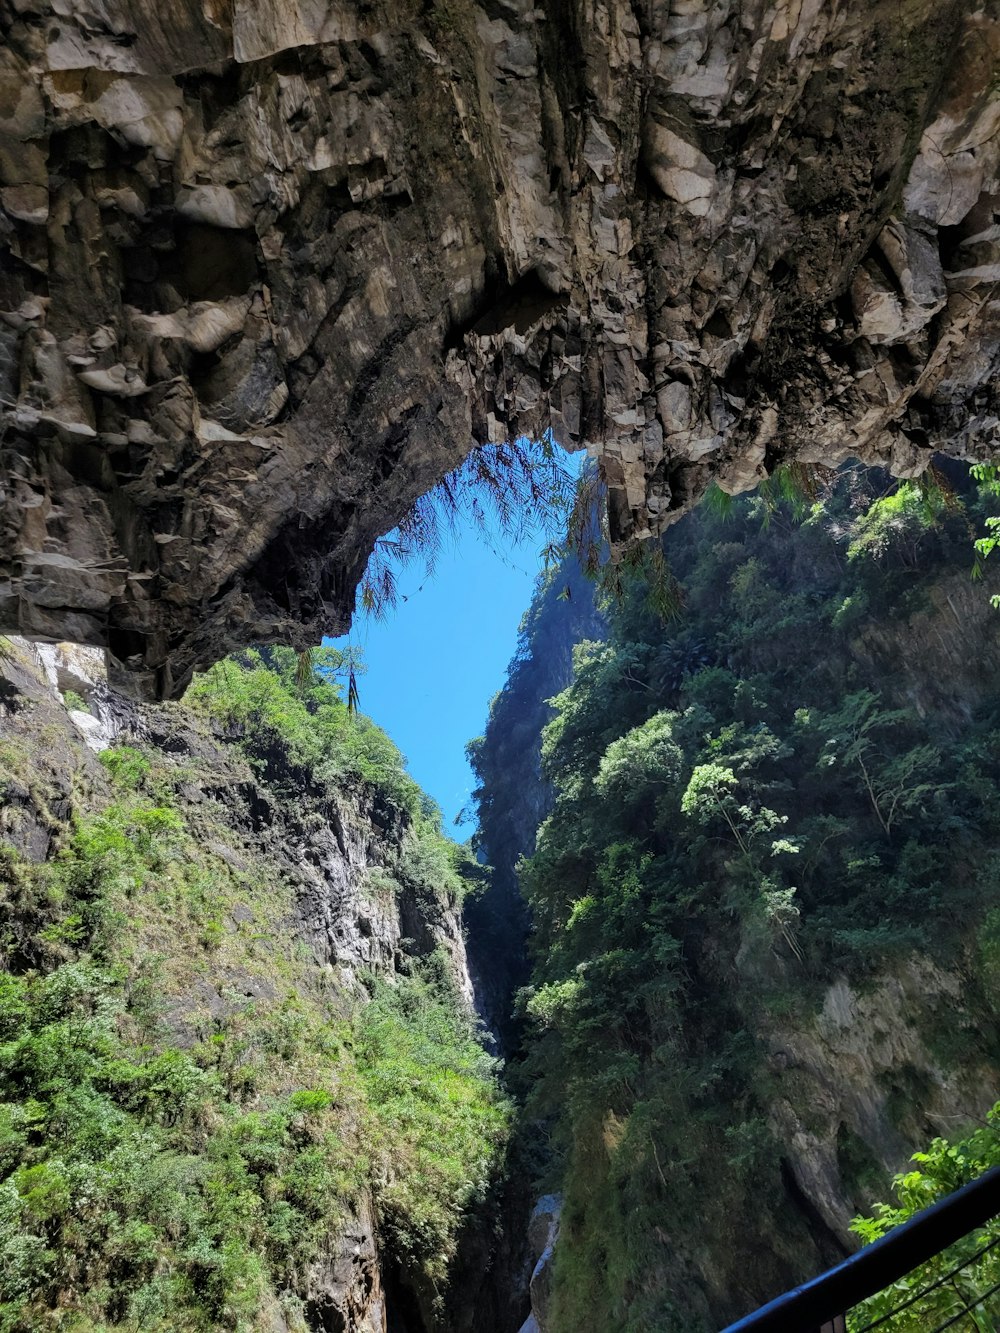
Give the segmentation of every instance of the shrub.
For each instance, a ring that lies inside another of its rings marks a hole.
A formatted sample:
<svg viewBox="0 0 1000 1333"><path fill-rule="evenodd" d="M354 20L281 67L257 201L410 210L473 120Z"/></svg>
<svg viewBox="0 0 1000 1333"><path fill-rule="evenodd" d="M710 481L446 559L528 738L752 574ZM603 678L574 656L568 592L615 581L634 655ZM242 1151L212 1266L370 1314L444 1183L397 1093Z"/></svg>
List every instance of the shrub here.
<svg viewBox="0 0 1000 1333"><path fill-rule="evenodd" d="M281 1299L291 1309L305 1293L306 1275L346 1216L375 1194L381 1229L432 1291L444 1284L467 1208L482 1197L499 1166L508 1115L495 1075L449 982L451 962L434 956L396 987L376 984L372 1003L317 982L293 925L291 889L267 863L238 873L217 844L225 829L189 826L180 809L153 800L162 779L148 757L132 747L116 747L102 756L117 799L62 832L50 863L30 866L11 848L0 848L0 921L26 966L22 976L0 971L0 1331L145 1327L156 1333L260 1330ZM436 810L414 799L407 839L420 889L442 895L456 890L461 853L442 836ZM248 719L239 742L258 755L284 741L242 707L239 681L260 668L234 668L235 716ZM302 722L293 688L279 679L254 697ZM319 781L330 754L304 732L291 738ZM227 929L233 906L252 900L255 931ZM397 751L385 750L378 762L402 772ZM344 715L317 686L321 708ZM202 1007L198 997L205 989L220 999ZM299 780L284 758L282 780Z"/></svg>
<svg viewBox="0 0 1000 1333"><path fill-rule="evenodd" d="M432 1289L444 1280L455 1252L462 1219L469 1209L485 1198L497 1171L509 1124L509 1107L496 1079L496 1063L484 1052L446 979L451 968L445 959L430 959L411 976L394 984L372 980L372 998L355 1019L355 1054L368 1108L369 1138L380 1164L376 1197L380 1218L394 1254L406 1267L421 1274Z"/></svg>
<svg viewBox="0 0 1000 1333"><path fill-rule="evenodd" d="M348 709L328 672L312 672L303 683L298 667L299 657L288 649L272 648L265 650L249 650L215 665L209 672L195 678L184 700L220 723L272 780L295 785L305 773L324 783L350 778L368 783L393 804L414 818L419 812L420 790L406 772L403 757L387 735L367 718Z"/></svg>
<svg viewBox="0 0 1000 1333"><path fill-rule="evenodd" d="M848 1330L861 1330L876 1322L890 1333L921 1328L935 1328L958 1316L1000 1281L1000 1250L994 1246L979 1258L974 1258L983 1247L1000 1238L1000 1220L995 1219L903 1277L889 1288L854 1308L848 1315ZM1000 1163L1000 1103L991 1110L987 1122L965 1138L952 1143L942 1138L934 1139L927 1150L913 1155L914 1169L897 1175L892 1182L897 1204L878 1203L870 1216L854 1218L852 1229L866 1245L872 1243L925 1208ZM988 1307L983 1307L966 1318L970 1326L989 1328ZM950 1271L972 1257L973 1262L945 1282L941 1281ZM905 1303L908 1307L896 1315L892 1312Z"/></svg>
<svg viewBox="0 0 1000 1333"><path fill-rule="evenodd" d="M123 745L110 748L101 752L98 756L99 760L106 769L113 784L126 791L135 791L143 785L150 772L151 767L149 759L139 750L133 747Z"/></svg>

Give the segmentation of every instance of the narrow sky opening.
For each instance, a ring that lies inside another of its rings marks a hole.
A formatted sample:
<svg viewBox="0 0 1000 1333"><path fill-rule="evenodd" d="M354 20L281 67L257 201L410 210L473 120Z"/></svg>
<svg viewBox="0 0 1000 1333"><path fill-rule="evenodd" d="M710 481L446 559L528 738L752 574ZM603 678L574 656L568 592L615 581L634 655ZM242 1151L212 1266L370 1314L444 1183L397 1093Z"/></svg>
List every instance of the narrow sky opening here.
<svg viewBox="0 0 1000 1333"><path fill-rule="evenodd" d="M485 538L470 518L459 522L455 537L447 539L430 576L419 559L398 575L399 602L380 622L359 612L351 635L325 642L342 648L350 642L362 649L368 671L359 680L360 708L387 732L406 757L411 775L441 806L445 830L462 841L475 830L471 818L454 827L455 816L469 803L474 780L465 755L465 744L485 728L490 700L502 686L506 669L515 648L520 620L529 603L542 564L546 533L534 527L515 543L494 526ZM587 456L581 451L562 460L575 476L581 470Z"/></svg>

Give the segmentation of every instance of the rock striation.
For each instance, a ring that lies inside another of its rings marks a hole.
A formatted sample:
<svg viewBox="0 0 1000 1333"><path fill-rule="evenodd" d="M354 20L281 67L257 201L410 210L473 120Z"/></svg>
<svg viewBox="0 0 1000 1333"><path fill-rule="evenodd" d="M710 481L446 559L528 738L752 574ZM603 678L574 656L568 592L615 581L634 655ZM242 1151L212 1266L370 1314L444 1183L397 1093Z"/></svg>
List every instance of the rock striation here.
<svg viewBox="0 0 1000 1333"><path fill-rule="evenodd" d="M250 638L305 643L345 628L372 543L474 446L543 431L601 457L614 543L658 532L715 481L729 491L745 490L783 461L835 463L851 455L912 475L936 448L962 457L988 454L998 421L1000 232L997 228L1000 8L997 0L658 0L636 7L619 0L445 0L428 7L395 0L360 6L336 0L164 0L140 11L123 0L5 0L0 7L0 400L0 630L107 647L116 678L144 697L177 696L194 670Z"/></svg>
<svg viewBox="0 0 1000 1333"><path fill-rule="evenodd" d="M187 710L139 706L109 689L99 652L69 644L34 644L14 638L0 671L18 705L0 706L3 739L17 741L37 732L66 733L44 780L67 798L76 775L84 785L96 785L100 769L80 747L97 754L115 744L144 745L178 763L213 766L216 777L209 783L189 782L183 795L193 809L220 807L220 817L241 841L238 859L262 858L296 890L296 928L315 963L349 992L357 991L362 973L393 977L411 955L421 958L437 949L449 958L456 992L470 1012L475 1008L459 904L404 883L397 864L406 850L409 828L396 809L369 783L343 783L337 788L306 782L301 771L278 748L255 756L256 766L248 765L225 735L206 735L204 725ZM27 779L15 773L4 803L29 808ZM22 822L31 833L21 851L43 836L36 813ZM89 711L66 705L60 696L70 690L79 695ZM288 801L288 789L296 789L296 802ZM213 995L209 1009L223 1002ZM32 748L32 763L41 763Z"/></svg>

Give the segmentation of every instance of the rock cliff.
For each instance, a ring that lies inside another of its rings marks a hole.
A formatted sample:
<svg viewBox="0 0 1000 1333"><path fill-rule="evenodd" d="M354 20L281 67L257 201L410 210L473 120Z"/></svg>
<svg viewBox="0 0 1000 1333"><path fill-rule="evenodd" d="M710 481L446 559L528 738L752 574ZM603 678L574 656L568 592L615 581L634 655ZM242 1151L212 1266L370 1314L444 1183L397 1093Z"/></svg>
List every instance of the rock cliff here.
<svg viewBox="0 0 1000 1333"><path fill-rule="evenodd" d="M475 445L544 430L601 456L614 542L659 531L698 497L711 478L738 492L787 459L834 462L853 454L905 475L922 469L932 447L963 456L988 451L997 422L997 78L1000 9L995 0L654 0L641 7L610 0L342 4L337 0L166 0L155 6L3 0L0 63L0 393L3 399L0 630L106 646L119 679L144 696L177 696L194 670L251 638L306 643L345 626L372 543Z"/></svg>
<svg viewBox="0 0 1000 1333"><path fill-rule="evenodd" d="M553 713L549 701L571 682L574 644L603 637L607 626L595 600L595 584L583 575L575 558L569 555L556 567L542 574L520 625L517 648L508 668L504 687L491 702L484 735L471 741L466 750L477 781L473 796L478 826L473 845L491 869L487 887L466 904L464 916L469 930L469 961L481 1014L501 1047L509 1054L518 1044L517 1024L513 1012L515 991L528 980L527 940L530 923L517 880L518 861L534 852L536 830L551 809L555 792L541 774L541 732Z"/></svg>
<svg viewBox="0 0 1000 1333"><path fill-rule="evenodd" d="M396 867L409 834L408 823L367 783L348 783L335 790L301 786L303 777L277 747L248 769L239 752L205 731L202 721L181 708L167 711L133 705L108 689L100 653L69 645L34 645L14 639L15 656L2 663L10 700L19 700L4 720L3 735L8 747L31 746L31 774L53 784L63 800L69 799L78 766L92 783L101 772L82 747L98 753L117 743L145 746L179 764L181 756L203 774L213 773L209 787L198 777L184 783L181 799L193 807L216 805L249 856L262 856L296 888L296 923L318 966L334 969L345 986L354 986L361 971L391 973L408 948L428 953L441 946L451 956L458 987L471 1009L472 998L459 905L425 895L419 900L397 883L394 893L378 892L372 881ZM37 841L42 835L34 802L27 803L24 822L6 817L18 840ZM37 740L39 733L53 735L58 729L68 742L58 748L56 764L42 765ZM88 709L66 707L59 694L73 690ZM4 806L18 805L8 785ZM296 800L289 800L289 784L295 784ZM40 690L40 674L49 688Z"/></svg>
<svg viewBox="0 0 1000 1333"><path fill-rule="evenodd" d="M554 604L536 606L532 635L491 716L509 718L522 756L541 752L547 819L524 837L490 733L479 754L481 822L513 865L523 835L518 878L531 906L533 979L519 999L526 1018L524 1124L540 1188L563 1194L558 1241L533 1287L534 1324L549 1333L588 1328L716 1329L833 1264L858 1245L850 1220L888 1195L889 1177L939 1134L953 1139L981 1121L1000 1093L996 1022L996 928L993 811L1000 624L990 601L997 574L987 566L988 588L969 579L969 526L982 522L981 498L945 466L939 496L854 467L807 500L775 502L773 490L691 514L663 539L679 587L678 612L664 623L640 579L608 606L604 639L577 652L573 681L546 711L531 694L531 651L550 642Z"/></svg>
<svg viewBox="0 0 1000 1333"><path fill-rule="evenodd" d="M76 970L87 979L75 1043L85 1042L87 1013L112 1015L106 1034L114 1059L95 1084L111 1100L97 1138L80 1146L72 1118L49 1120L43 1147L20 1158L15 1134L2 1165L4 1191L27 1198L19 1170L44 1171L49 1161L72 1163L65 1201L73 1218L89 1206L80 1162L107 1152L102 1179L122 1170L125 1147L102 1148L126 1113L144 1116L140 1173L158 1180L164 1163L185 1162L171 1222L124 1176L93 1238L59 1222L59 1209L0 1221L0 1297L13 1329L35 1328L50 1308L145 1308L154 1328L176 1327L195 1310L214 1327L228 1326L242 1290L249 1295L238 1326L274 1333L385 1333L388 1326L415 1333L465 1327L447 1304L471 1308L492 1264L491 1229L461 1197L484 1164L490 1112L474 1104L486 1067L475 1073L478 1047L448 1049L442 1077L457 1107L465 1097L476 1126L465 1142L448 1142L448 1102L434 1103L434 1073L421 1049L419 1073L430 1119L422 1131L407 1057L419 1035L377 997L403 992L421 972L444 979L444 1007L429 989L413 993L428 1021L471 1033L472 998L458 901L419 846L412 818L372 780L322 778L265 730L247 748L247 732L183 705L141 706L109 690L97 651L3 639L0 648L0 980L0 1033L30 1042L31 1023L8 1030L10 988L53 985ZM163 1123L178 1126L179 1142L160 1144L151 1106L116 1087L116 1071L135 1061L136 1076L156 1064L188 1070L203 1101L199 1120L185 1129L180 1090ZM217 1238L198 1211L221 1161L250 1144L249 1174L227 1180L219 1197L243 1201ZM33 1068L23 1092L9 1042L0 1065L0 1100L14 1116L25 1095L47 1101L52 1082ZM447 1264L429 1280L416 1257L424 1246L441 1249L445 1225L448 1251L479 1244L479 1266L457 1265L461 1294L449 1293ZM137 1228L158 1241L160 1278L152 1278L127 1236ZM55 1267L25 1268L40 1215ZM435 1204L434 1173L449 1152L463 1174ZM403 1242L410 1189L426 1237ZM407 1100L405 1118L379 1122L398 1092ZM158 1323L156 1281L174 1282ZM72 1275L83 1246L87 1276L75 1291ZM252 1253L248 1277L235 1260L244 1242ZM109 922L117 933L105 958L100 936ZM78 1096L96 1099L84 1064ZM246 1228L254 1215L267 1219L263 1231ZM72 1040L60 1060L80 1060ZM379 1080L369 1098L365 1069ZM236 1138L219 1140L235 1117ZM109 1296L102 1276L113 1265Z"/></svg>

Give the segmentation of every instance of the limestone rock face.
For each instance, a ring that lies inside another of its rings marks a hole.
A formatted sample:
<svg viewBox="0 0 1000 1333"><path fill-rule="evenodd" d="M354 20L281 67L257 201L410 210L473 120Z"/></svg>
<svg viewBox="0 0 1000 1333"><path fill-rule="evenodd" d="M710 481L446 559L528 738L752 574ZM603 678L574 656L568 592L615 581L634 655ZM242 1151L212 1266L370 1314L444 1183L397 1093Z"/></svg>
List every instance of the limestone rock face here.
<svg viewBox="0 0 1000 1333"><path fill-rule="evenodd" d="M977 1016L969 1012L960 974L940 969L928 960L915 958L878 978L867 995L858 992L841 976L830 985L814 1024L772 1030L764 1039L770 1048L769 1063L779 1091L770 1109L772 1125L785 1147L790 1175L833 1236L849 1251L856 1246L849 1227L856 1210L849 1193L858 1182L846 1179L852 1144L864 1145L865 1157L890 1176L907 1156L913 1141L951 1134L953 1124L984 1118L998 1094L996 1072L987 1059L972 1061L960 1071L945 1071L928 1038L943 1015L952 1016L959 1031L975 1031Z"/></svg>
<svg viewBox="0 0 1000 1333"><path fill-rule="evenodd" d="M615 542L660 531L715 479L730 492L749 487L781 461L878 460L902 476L920 470L932 447L962 456L986 454L998 423L1000 233L992 212L998 192L1000 0L655 0L636 9L620 0L449 0L424 7L401 0L165 0L141 8L121 0L3 0L0 66L0 630L103 646L135 694L175 696L195 669L248 639L307 642L345 627L372 543L475 445L543 431L600 455Z"/></svg>

